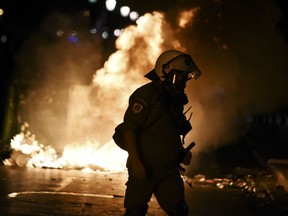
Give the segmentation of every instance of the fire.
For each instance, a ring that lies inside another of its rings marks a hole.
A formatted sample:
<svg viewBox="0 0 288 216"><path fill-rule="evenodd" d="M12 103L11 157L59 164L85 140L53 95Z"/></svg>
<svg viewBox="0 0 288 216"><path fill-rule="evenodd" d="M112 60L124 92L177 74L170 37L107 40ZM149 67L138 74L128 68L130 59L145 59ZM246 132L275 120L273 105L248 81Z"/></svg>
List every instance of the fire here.
<svg viewBox="0 0 288 216"><path fill-rule="evenodd" d="M192 19L195 15L195 13L196 13L201 9L198 7L194 8L193 8L189 10L185 10L180 13L178 20L178 26L181 28L185 28L190 25L192 24Z"/></svg>
<svg viewBox="0 0 288 216"><path fill-rule="evenodd" d="M46 146L38 142L33 134L28 129L29 125L25 123L22 128L23 131L15 136L11 141L11 147L13 151L11 158L4 160L4 164L12 166L12 165L32 167L50 168L69 169L97 170L102 171L123 171L125 168L123 161L125 161L127 156L126 153L119 149L115 148L110 148L108 144L101 146L97 143L90 141L80 145L66 145L61 157L58 156L56 150L52 147L48 145Z"/></svg>
<svg viewBox="0 0 288 216"><path fill-rule="evenodd" d="M105 63L103 68L96 71L93 78L91 86L73 86L69 91L68 100L67 125L64 131L68 134L62 134L68 137L66 143L58 143L63 146L60 153L53 147L47 144L42 144L37 141L35 136L30 133L28 129L29 125L25 123L20 134L15 135L10 144L12 151L11 157L3 162L6 165L11 165L34 167L68 169L94 170L109 171L126 171L126 166L127 152L117 147L112 138L113 130L122 120L123 115L128 104L128 97L136 88L147 81L144 76L153 66L156 59L163 49L173 48L182 49L180 42L175 39L173 31L171 27L166 21L163 13L154 12L151 14L146 14L137 20L137 25L127 27L116 41L116 45L117 51L112 54Z"/></svg>

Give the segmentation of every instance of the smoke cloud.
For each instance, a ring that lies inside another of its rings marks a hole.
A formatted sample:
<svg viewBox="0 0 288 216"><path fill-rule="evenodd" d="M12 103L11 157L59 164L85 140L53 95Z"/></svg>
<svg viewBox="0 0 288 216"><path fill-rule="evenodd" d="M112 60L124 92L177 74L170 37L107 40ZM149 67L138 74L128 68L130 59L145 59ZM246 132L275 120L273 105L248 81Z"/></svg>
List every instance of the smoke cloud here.
<svg viewBox="0 0 288 216"><path fill-rule="evenodd" d="M19 68L21 76L32 80L35 87L27 93L22 102L23 106L20 123L26 121L30 123L32 130L43 143L52 143L59 149L71 141L80 141L86 139L94 139L103 144L110 143L115 126L122 121L123 114L128 104L128 96L138 87L149 80L142 78L153 66L159 54L164 50L174 48L190 53L203 73L199 80L189 81L187 92L190 101L187 107L192 106L193 115L192 120L193 129L187 138L186 144L193 140L200 144L194 149L202 150L213 148L237 138L248 129L247 118L256 113L273 112L287 104L285 93L287 89L287 46L274 29L279 16L279 12L274 4L261 5L239 2L238 5L215 0L208 3L196 4L189 1L183 1L165 13L155 12L146 14L138 20L137 26L128 26L116 42L116 50L107 60L102 67L101 62L102 52L101 43L97 39L91 39L85 32L85 25L78 21L72 23L69 17L58 14L50 16L43 25L43 29L26 43L19 58ZM77 34L82 37L74 37L75 47L71 45L66 39L53 41L53 37L46 37L59 21L67 27L58 33ZM190 24L181 29L178 24L178 19L182 11L196 8ZM77 38L81 40L81 47L78 43Z"/></svg>
<svg viewBox="0 0 288 216"><path fill-rule="evenodd" d="M191 134L192 139L196 139L203 148L215 148L220 145L238 139L249 127L248 120L254 114L261 114L277 112L287 105L287 81L287 47L281 35L276 32L276 25L280 17L280 13L274 1L267 1L263 4L256 1L233 2L225 1L213 1L196 4L190 1L186 1L182 5L178 4L175 8L168 12L168 20L172 20L178 12L188 8L190 3L191 7L198 6L199 10L191 26L181 31L177 31L177 24L174 20L174 28L177 33L176 37L192 56L204 74L196 81L190 82L188 93L194 113L192 120L194 128Z"/></svg>
<svg viewBox="0 0 288 216"><path fill-rule="evenodd" d="M18 119L20 125L26 122L29 123L31 131L36 134L38 140L42 143L48 143L61 149L65 144L70 134L69 129L69 104L74 100L70 100L75 85L89 85L96 69L101 67L103 47L99 37L91 35L89 31L89 20L80 14L75 14L71 15L60 13L52 13L43 22L39 31L34 34L24 44L21 52L18 56L17 67L16 85L19 90L20 97ZM81 103L80 98L77 103Z"/></svg>

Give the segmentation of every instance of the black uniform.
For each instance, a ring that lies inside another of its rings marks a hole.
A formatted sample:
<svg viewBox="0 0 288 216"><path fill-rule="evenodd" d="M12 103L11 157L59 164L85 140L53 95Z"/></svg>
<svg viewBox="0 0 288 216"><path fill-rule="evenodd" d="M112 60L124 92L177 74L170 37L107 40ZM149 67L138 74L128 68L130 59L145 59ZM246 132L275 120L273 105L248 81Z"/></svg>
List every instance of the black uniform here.
<svg viewBox="0 0 288 216"><path fill-rule="evenodd" d="M129 176L125 198L124 205L128 213L130 209L131 215L145 215L148 207L147 202L148 204L153 192L163 210L170 215L187 215L188 211L184 198L184 188L183 181L179 172L179 158L183 149L180 135L184 135L192 128L183 113L183 104L177 102L160 84L160 82L150 82L136 90L129 98L129 105L124 117L124 121L121 125L121 130L134 131L137 137L137 148L140 159L145 168L147 180L139 182ZM129 156L127 162L128 173L130 171L129 167ZM144 214L137 213L137 211Z"/></svg>

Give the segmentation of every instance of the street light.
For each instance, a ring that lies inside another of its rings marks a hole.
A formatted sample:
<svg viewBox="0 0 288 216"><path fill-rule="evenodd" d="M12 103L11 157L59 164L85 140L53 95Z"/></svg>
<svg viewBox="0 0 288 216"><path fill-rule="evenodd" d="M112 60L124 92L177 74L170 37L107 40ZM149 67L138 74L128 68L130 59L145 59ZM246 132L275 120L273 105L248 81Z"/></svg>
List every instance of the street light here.
<svg viewBox="0 0 288 216"><path fill-rule="evenodd" d="M123 17L127 17L128 16L130 12L130 8L127 6L123 6L120 8L120 12Z"/></svg>
<svg viewBox="0 0 288 216"><path fill-rule="evenodd" d="M129 15L131 20L134 21L138 19L139 15L139 13L135 11L131 11L130 15Z"/></svg>
<svg viewBox="0 0 288 216"><path fill-rule="evenodd" d="M115 9L117 1L116 3L116 0L106 0L106 9L109 11L113 11Z"/></svg>

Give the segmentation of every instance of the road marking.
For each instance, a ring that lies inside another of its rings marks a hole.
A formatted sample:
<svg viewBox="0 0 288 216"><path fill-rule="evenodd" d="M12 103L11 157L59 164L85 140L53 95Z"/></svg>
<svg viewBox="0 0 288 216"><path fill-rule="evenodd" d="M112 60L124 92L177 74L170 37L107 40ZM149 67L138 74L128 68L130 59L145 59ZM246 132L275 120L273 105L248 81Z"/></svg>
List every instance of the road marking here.
<svg viewBox="0 0 288 216"><path fill-rule="evenodd" d="M15 192L8 194L8 197L11 198L16 198L18 196L32 194L41 194L58 195L64 195L81 196L92 197L109 198L123 198L125 197L121 195L117 195L101 194L94 194L80 193L68 192L50 191L24 191L22 192Z"/></svg>

